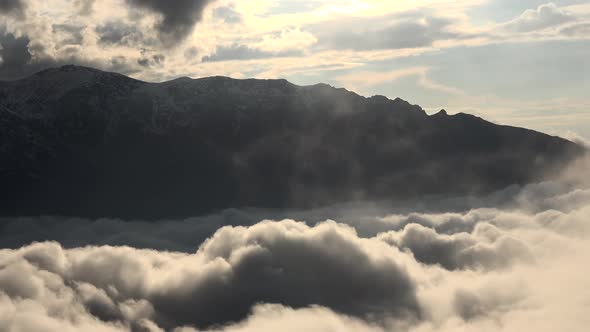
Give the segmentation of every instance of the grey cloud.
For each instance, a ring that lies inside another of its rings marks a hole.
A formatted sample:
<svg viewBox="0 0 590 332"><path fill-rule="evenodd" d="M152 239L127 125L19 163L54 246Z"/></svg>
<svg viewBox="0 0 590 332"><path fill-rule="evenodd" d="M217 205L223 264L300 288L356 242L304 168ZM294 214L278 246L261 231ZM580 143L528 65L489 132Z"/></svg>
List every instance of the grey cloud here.
<svg viewBox="0 0 590 332"><path fill-rule="evenodd" d="M0 26L0 66L0 80L12 80L22 78L28 76L45 69L70 64L76 64L86 66L99 68L109 71L116 71L121 73L130 74L137 72L138 68L137 64L133 64L123 56L115 56L105 62L99 62L95 60L81 57L78 53L79 49L77 44L79 35L79 31L77 26L68 26L54 25L55 31L65 32L68 36L64 39L72 45L65 45L63 50L66 55L58 59L48 56L42 46L33 44L27 35L18 36L5 30ZM32 56L35 51L35 57Z"/></svg>
<svg viewBox="0 0 590 332"><path fill-rule="evenodd" d="M19 17L25 16L24 15L24 13L26 6L23 0L1 0L0 3L0 15L3 14L15 15Z"/></svg>
<svg viewBox="0 0 590 332"><path fill-rule="evenodd" d="M465 213L448 213L434 214L412 213L405 215L399 215L395 214L384 217L379 220L381 224L380 231L385 232L389 230L400 231L410 225L420 225L432 229L441 234L452 234L464 232L471 232L477 223L488 221L496 215L495 211L489 211L485 209L476 209ZM373 232L379 232L378 229Z"/></svg>
<svg viewBox="0 0 590 332"><path fill-rule="evenodd" d="M561 28L559 32L560 34L565 35L571 37L580 37L584 38L590 35L590 23L579 23L577 24L571 25ZM584 145L588 145L587 141Z"/></svg>
<svg viewBox="0 0 590 332"><path fill-rule="evenodd" d="M502 285L496 287L490 287L477 290L458 289L455 293L453 299L454 308L459 316L466 321L470 321L483 318L496 316L499 314L506 313L514 309L522 301L527 297L523 289L499 289Z"/></svg>
<svg viewBox="0 0 590 332"><path fill-rule="evenodd" d="M536 9L530 9L526 11L519 17L506 24L505 27L509 30L520 32L531 32L561 25L565 23L575 21L575 17L557 6L553 3L549 3L540 6Z"/></svg>
<svg viewBox="0 0 590 332"><path fill-rule="evenodd" d="M17 36L11 32L3 31L2 27L0 26L0 56L0 80L9 80L21 78L29 75L46 68L58 65L61 62L49 57L43 56L43 49L38 46L31 45L31 41L27 35ZM41 55L33 59L31 51L36 47L35 51ZM72 59L76 58L73 55Z"/></svg>
<svg viewBox="0 0 590 332"><path fill-rule="evenodd" d="M59 34L64 35L61 41L60 46L73 45L81 45L84 38L83 33L84 27L82 26L67 24L55 24L51 26L54 34Z"/></svg>
<svg viewBox="0 0 590 332"><path fill-rule="evenodd" d="M497 269L510 267L517 262L533 262L534 258L528 247L522 242L510 237L500 235L492 225L478 224L473 234L467 233L458 233L451 235L438 235L435 230L416 224L409 224L401 233L387 233L380 236L384 241L391 244L410 251L418 261L428 264L439 264L449 270L472 268ZM493 238L485 240L477 235L481 232L491 234Z"/></svg>
<svg viewBox="0 0 590 332"><path fill-rule="evenodd" d="M126 0L129 4L138 8L146 9L162 16L156 27L160 35L160 39L164 44L169 46L177 44L191 33L195 24L201 20L203 12L206 6L214 0L180 0L171 2L164 0Z"/></svg>
<svg viewBox="0 0 590 332"><path fill-rule="evenodd" d="M394 15L378 18L352 18L318 24L306 27L318 40L317 47L327 49L348 49L360 51L365 50L395 49L424 47L432 45L435 41L463 37L458 34L450 31L451 20L412 13L403 15ZM349 29L352 25L356 29Z"/></svg>
<svg viewBox="0 0 590 332"><path fill-rule="evenodd" d="M166 58L164 55L160 54L156 54L150 57L143 57L137 60L137 63L143 67L149 67L160 66L164 63Z"/></svg>
<svg viewBox="0 0 590 332"><path fill-rule="evenodd" d="M214 54L208 55L201 58L202 62L214 62L236 60L245 60L260 59L276 57L299 56L303 54L299 51L293 50L294 51L277 52L277 53L265 51L247 46L248 45L235 44L228 46L221 46L217 48Z"/></svg>
<svg viewBox="0 0 590 332"><path fill-rule="evenodd" d="M121 21L113 21L97 26L95 29L99 43L107 45L116 45L114 44L130 46L136 45L144 40L144 35L134 26Z"/></svg>
<svg viewBox="0 0 590 332"><path fill-rule="evenodd" d="M197 48L195 47L190 47L184 51L184 56L186 60L192 60L196 58L198 56L199 52Z"/></svg>
<svg viewBox="0 0 590 332"><path fill-rule="evenodd" d="M95 1L96 0L76 0L75 5L76 5L78 9L78 13L81 15L89 15L93 12L93 8Z"/></svg>

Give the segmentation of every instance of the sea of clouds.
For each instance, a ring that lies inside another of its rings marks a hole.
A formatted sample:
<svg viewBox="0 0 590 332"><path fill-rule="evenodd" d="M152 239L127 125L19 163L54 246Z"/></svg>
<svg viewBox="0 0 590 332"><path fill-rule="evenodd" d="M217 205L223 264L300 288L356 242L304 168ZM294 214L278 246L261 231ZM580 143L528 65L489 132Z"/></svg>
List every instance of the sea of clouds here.
<svg viewBox="0 0 590 332"><path fill-rule="evenodd" d="M441 331L586 331L590 323L590 183L586 178L589 163L581 160L554 181L512 187L483 197L429 197L419 201L390 203L354 203L304 211L227 210L213 215L182 220L164 220L156 222L48 217L7 218L0 220L0 248L0 271L0 331L304 331L403 331L414 332Z"/></svg>

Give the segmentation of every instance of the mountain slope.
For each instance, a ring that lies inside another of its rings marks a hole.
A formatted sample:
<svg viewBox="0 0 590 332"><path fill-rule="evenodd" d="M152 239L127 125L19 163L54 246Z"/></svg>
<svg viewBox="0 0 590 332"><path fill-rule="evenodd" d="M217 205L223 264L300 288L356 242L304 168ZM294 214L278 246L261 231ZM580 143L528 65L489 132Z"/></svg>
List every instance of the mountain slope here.
<svg viewBox="0 0 590 332"><path fill-rule="evenodd" d="M121 75L78 66L66 66L44 71L22 80L0 83L0 215L58 214L91 217L151 218L188 216L224 208L249 206L277 208L314 206L355 199L395 199L442 193L468 194L484 192L544 178L583 152L583 148L563 139L524 129L497 125L467 114L448 115L444 111L430 117L419 107L399 99L391 100L381 96L367 98L322 84L311 86L296 86L284 80L238 80L222 77L196 79L182 78L159 84L142 82Z"/></svg>

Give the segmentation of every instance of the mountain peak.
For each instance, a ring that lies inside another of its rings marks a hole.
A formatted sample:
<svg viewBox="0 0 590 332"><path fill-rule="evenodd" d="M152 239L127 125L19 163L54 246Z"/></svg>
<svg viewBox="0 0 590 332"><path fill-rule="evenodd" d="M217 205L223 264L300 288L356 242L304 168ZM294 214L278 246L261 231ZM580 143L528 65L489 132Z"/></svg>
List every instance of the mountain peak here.
<svg viewBox="0 0 590 332"><path fill-rule="evenodd" d="M31 78L0 84L0 215L47 214L133 218L186 217L229 207L295 208L324 205L359 199L376 200L417 197L444 192L463 194L501 189L509 185L540 179L580 153L581 148L574 143L528 130L501 126L462 114L441 118L447 113L441 110L436 117L428 117L422 108L399 98L391 100L383 96L363 97L345 89L327 85L297 86L285 80L232 79L227 77L192 79L183 78L163 83L149 83L85 67L68 65L44 71Z"/></svg>
<svg viewBox="0 0 590 332"><path fill-rule="evenodd" d="M67 64L62 66L49 68L40 71L32 76L40 76L53 74L60 73L87 72L94 73L98 73L102 72L101 70L89 67L82 66L71 64Z"/></svg>
<svg viewBox="0 0 590 332"><path fill-rule="evenodd" d="M434 117L444 117L448 116L448 114L446 110L445 109L441 109L440 111L435 114L431 115Z"/></svg>
<svg viewBox="0 0 590 332"><path fill-rule="evenodd" d="M59 70L67 72L82 70L89 71L100 71L98 70L93 68L82 66L77 65L73 64L67 64L60 67L59 66Z"/></svg>

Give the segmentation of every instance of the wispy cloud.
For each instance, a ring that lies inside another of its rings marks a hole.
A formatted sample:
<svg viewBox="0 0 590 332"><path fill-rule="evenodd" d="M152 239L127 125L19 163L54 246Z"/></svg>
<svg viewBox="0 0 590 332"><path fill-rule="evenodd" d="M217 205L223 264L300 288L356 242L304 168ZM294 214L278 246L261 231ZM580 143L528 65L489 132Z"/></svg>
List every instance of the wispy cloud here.
<svg viewBox="0 0 590 332"><path fill-rule="evenodd" d="M425 67L412 67L385 72L359 71L335 77L343 86L347 86L358 89L363 92L374 86L390 82L394 82L403 78L412 77L416 77L420 86L429 90L433 90L449 94L458 95L464 95L466 93L457 88L438 83L429 78L428 74L431 68Z"/></svg>

